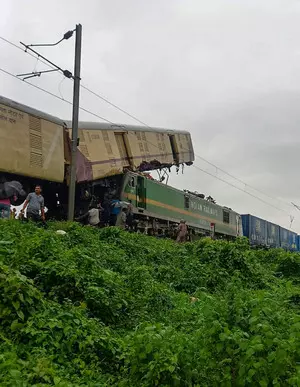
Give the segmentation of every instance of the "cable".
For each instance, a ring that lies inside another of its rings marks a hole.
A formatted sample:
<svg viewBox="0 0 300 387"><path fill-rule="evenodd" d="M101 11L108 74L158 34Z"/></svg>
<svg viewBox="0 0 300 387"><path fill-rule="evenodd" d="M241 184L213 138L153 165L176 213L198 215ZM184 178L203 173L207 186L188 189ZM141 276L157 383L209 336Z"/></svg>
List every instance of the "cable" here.
<svg viewBox="0 0 300 387"><path fill-rule="evenodd" d="M111 102L107 99L99 94L98 94L82 84L81 83L81 88L89 92L100 99L104 101L118 110L125 114L131 118L135 120L144 126L145 126L151 129L152 128L145 123L137 118Z"/></svg>
<svg viewBox="0 0 300 387"><path fill-rule="evenodd" d="M25 80L22 80L15 75L1 68L0 67L0 71L18 80L27 84L56 98L64 102L70 104L68 105L72 105L74 104L70 101L62 98L56 94L53 93L49 91L31 83ZM81 107L79 107L79 109L109 123L113 124L114 123L105 118L97 114L92 112L85 108Z"/></svg>
<svg viewBox="0 0 300 387"><path fill-rule="evenodd" d="M10 41L6 39L1 36L0 35L0 39L5 42L16 48L20 50L24 53L24 52L34 58L37 59L37 56L27 51L26 51L21 47ZM55 68L53 67L48 63L39 58L39 61L44 64L53 69Z"/></svg>
<svg viewBox="0 0 300 387"><path fill-rule="evenodd" d="M286 211L267 202L257 196L246 191L245 191L239 187L238 187L231 183L219 177L218 177L211 173L205 170L194 164L192 166L197 169L204 173L221 181L234 188L260 201L269 206L270 206L279 211L281 211L289 215L290 217L290 214Z"/></svg>
<svg viewBox="0 0 300 387"><path fill-rule="evenodd" d="M263 191L251 185L236 177L219 167L213 163L198 155L194 153L196 157L202 160L208 164L212 166L218 170L222 172L230 177L244 185L245 187L249 187L258 192L270 198L271 199L279 201L287 205L292 207L292 205L290 203L286 202L281 199L274 197Z"/></svg>

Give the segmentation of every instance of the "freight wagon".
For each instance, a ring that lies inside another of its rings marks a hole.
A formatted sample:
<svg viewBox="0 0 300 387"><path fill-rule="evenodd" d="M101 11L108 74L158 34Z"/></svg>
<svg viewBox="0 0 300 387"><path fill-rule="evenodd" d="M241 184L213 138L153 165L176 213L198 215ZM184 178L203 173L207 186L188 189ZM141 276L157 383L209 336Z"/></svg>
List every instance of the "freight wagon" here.
<svg viewBox="0 0 300 387"><path fill-rule="evenodd" d="M295 251L299 251L299 238L296 233L281 227L275 224L249 214L244 214L246 215L242 215L243 231L243 235L247 237L249 241L252 246L262 246L274 248L282 248L286 250Z"/></svg>

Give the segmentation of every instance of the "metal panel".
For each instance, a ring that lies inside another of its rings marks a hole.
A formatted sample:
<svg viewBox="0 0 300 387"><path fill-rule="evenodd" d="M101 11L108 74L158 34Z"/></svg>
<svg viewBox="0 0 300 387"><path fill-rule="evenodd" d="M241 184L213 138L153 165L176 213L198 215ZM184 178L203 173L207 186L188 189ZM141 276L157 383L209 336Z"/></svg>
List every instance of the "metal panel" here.
<svg viewBox="0 0 300 387"><path fill-rule="evenodd" d="M281 247L285 249L289 249L289 230L288 230L284 228L280 227L280 247Z"/></svg>
<svg viewBox="0 0 300 387"><path fill-rule="evenodd" d="M291 251L297 251L297 234L294 232L290 230L287 230L288 234L288 242L287 249Z"/></svg>
<svg viewBox="0 0 300 387"><path fill-rule="evenodd" d="M267 243L267 222L264 220L246 213L245 215L242 215L243 229L243 234L249 238L250 244L255 245L266 245Z"/></svg>
<svg viewBox="0 0 300 387"><path fill-rule="evenodd" d="M177 130L165 128L145 126L132 125L107 123L105 122L99 122L81 121L78 126L87 130L94 130L98 131L99 130L103 131L103 130L115 132L117 131L122 132L155 132L153 133L161 132L167 134L189 134L189 132L185 130ZM71 128L72 123L68 120L64 120L68 128Z"/></svg>
<svg viewBox="0 0 300 387"><path fill-rule="evenodd" d="M267 245L271 247L276 248L280 247L280 243L279 226L270 222L267 222Z"/></svg>
<svg viewBox="0 0 300 387"><path fill-rule="evenodd" d="M62 182L64 179L64 128L55 122L31 115L23 111L12 108L12 103L5 105L0 105L0 171L57 182Z"/></svg>
<svg viewBox="0 0 300 387"><path fill-rule="evenodd" d="M290 249L293 251L297 251L297 237L298 237L296 233L291 231L289 231L289 241Z"/></svg>
<svg viewBox="0 0 300 387"><path fill-rule="evenodd" d="M179 163L184 163L193 162L194 160L194 153L193 148L191 143L191 139L189 134L184 134L180 133L182 134L175 134L174 136L177 150L178 150Z"/></svg>
<svg viewBox="0 0 300 387"><path fill-rule="evenodd" d="M30 107L17 102L5 97L1 96L0 97L0 104L2 104L12 109L15 109L21 112L26 113L32 116L38 117L47 121L52 122L58 125L63 126L64 126L64 124L63 120ZM1 116L1 111L0 114Z"/></svg>
<svg viewBox="0 0 300 387"><path fill-rule="evenodd" d="M130 165L126 147L124 138L124 134L120 133L115 133L115 138L117 143L118 149L123 167L127 167Z"/></svg>
<svg viewBox="0 0 300 387"><path fill-rule="evenodd" d="M288 250L293 251L297 251L297 239L298 237L296 233L290 230L280 227L280 246L285 249Z"/></svg>

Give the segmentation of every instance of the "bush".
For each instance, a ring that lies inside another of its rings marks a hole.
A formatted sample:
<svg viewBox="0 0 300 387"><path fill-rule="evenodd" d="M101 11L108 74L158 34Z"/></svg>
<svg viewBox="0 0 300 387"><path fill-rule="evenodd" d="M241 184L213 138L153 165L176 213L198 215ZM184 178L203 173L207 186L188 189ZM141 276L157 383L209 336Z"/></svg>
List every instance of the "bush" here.
<svg viewBox="0 0 300 387"><path fill-rule="evenodd" d="M47 230L15 221L0 221L0 386L7 386L133 386L239 386L300 385L300 291L298 283L300 255L279 250L251 250L244 238L232 242L203 239L195 243L180 245L168 240L162 240L124 232L116 228L98 230L72 223L49 223ZM68 234L60 236L54 232L63 228Z"/></svg>

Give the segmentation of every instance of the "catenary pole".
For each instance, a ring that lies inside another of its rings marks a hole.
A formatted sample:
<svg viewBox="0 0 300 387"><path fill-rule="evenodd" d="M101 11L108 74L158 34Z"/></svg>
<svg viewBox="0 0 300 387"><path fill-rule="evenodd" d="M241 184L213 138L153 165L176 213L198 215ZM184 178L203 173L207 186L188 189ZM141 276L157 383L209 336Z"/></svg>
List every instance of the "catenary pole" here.
<svg viewBox="0 0 300 387"><path fill-rule="evenodd" d="M75 55L74 72L73 100L72 126L71 147L71 158L70 175L69 184L68 207L68 220L71 221L74 219L75 195L76 187L76 174L77 156L78 134L79 105L80 91L80 80L81 58L82 32L82 27L79 23L76 27Z"/></svg>

